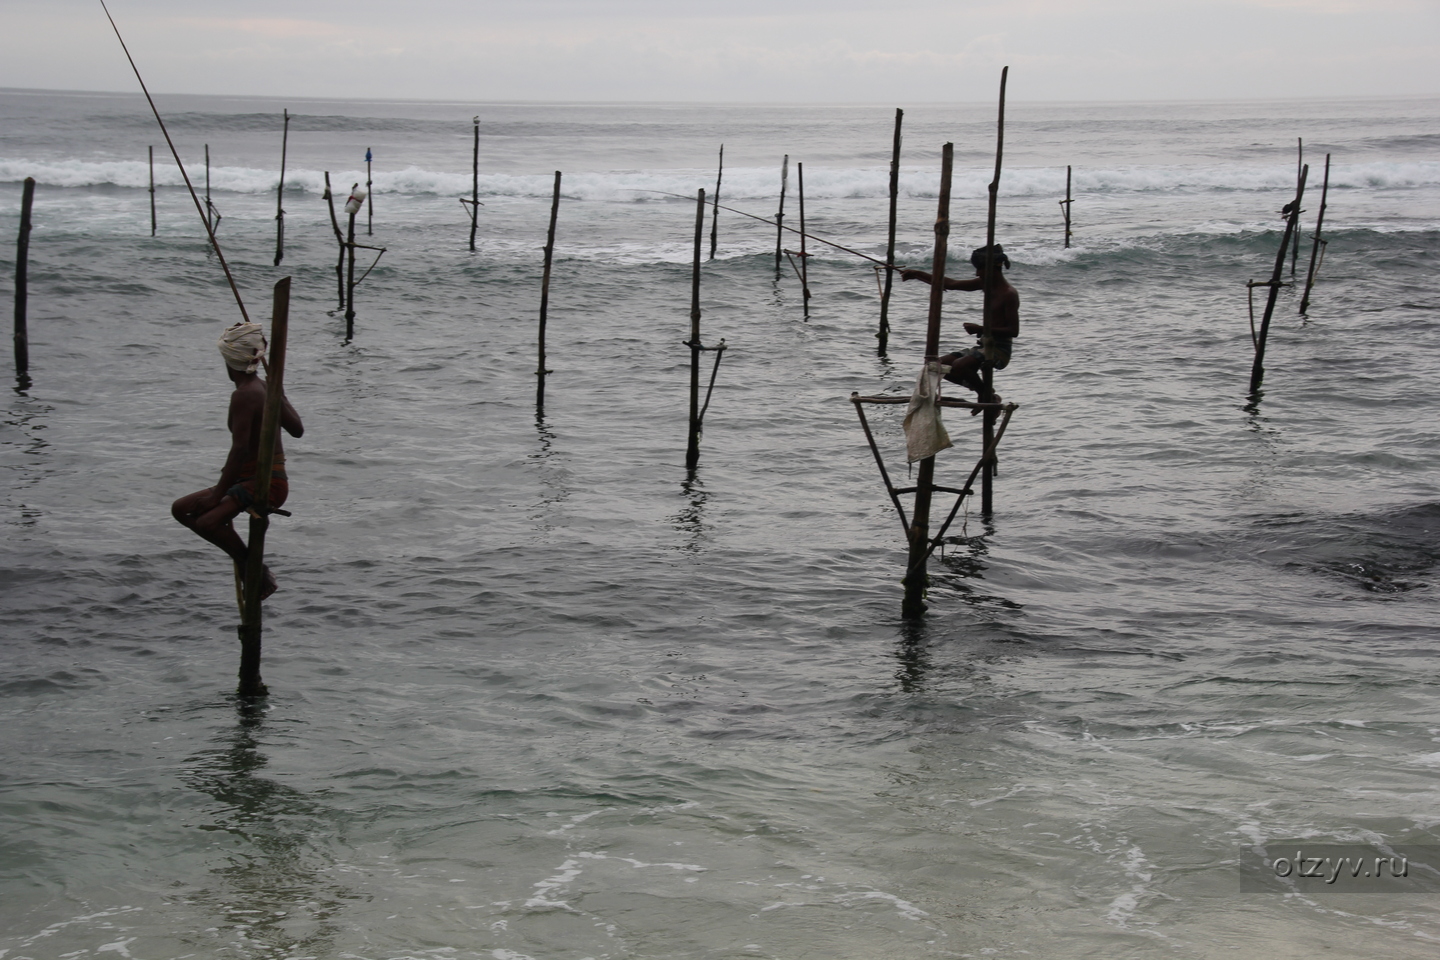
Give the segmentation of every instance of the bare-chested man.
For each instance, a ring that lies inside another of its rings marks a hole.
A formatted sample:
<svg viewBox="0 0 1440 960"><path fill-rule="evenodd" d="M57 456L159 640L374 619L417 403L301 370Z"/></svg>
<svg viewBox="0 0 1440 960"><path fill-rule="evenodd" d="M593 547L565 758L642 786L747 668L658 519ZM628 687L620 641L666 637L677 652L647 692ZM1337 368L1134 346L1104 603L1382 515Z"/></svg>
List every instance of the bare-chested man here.
<svg viewBox="0 0 1440 960"><path fill-rule="evenodd" d="M1001 245L996 244L993 249L994 290L989 315L989 360L983 336L980 345L939 358L939 364L951 366L944 379L972 388L981 402L987 401L981 370L987 365L994 369L1004 369L1010 361L1012 339L1019 334L1019 295L1000 272L1010 265ZM976 271L976 277L968 279L945 278L945 290L981 291L985 288L984 275L987 247L980 247L972 253L970 260ZM907 269L900 272L903 280L919 279L928 284L932 282L932 274L921 270ZM962 325L966 332L981 337L985 332L981 325L967 322ZM1001 402L1000 394L992 392L988 402Z"/></svg>
<svg viewBox="0 0 1440 960"><path fill-rule="evenodd" d="M244 569L249 550L232 525L234 518L255 505L255 483L266 386L257 373L266 348L262 329L258 324L238 323L227 329L218 344L229 376L236 386L231 396L227 421L233 444L216 485L181 498L172 504L173 517L205 539L221 548ZM283 447L277 434L274 465L267 504L273 509L282 506L288 494ZM303 436L304 428L299 416L287 399L283 401L279 424L295 438ZM262 598L269 596L278 588L274 577L266 567Z"/></svg>

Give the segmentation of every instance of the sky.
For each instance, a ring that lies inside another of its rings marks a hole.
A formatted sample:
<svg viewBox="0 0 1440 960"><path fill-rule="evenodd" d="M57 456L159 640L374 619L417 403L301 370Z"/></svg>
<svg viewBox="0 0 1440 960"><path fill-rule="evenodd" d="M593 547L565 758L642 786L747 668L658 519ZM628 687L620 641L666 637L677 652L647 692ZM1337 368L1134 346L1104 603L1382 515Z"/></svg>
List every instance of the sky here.
<svg viewBox="0 0 1440 960"><path fill-rule="evenodd" d="M1440 0L891 0L395 0L106 0L153 92L271 96L508 101L677 101L901 103L993 100L1000 67L1009 64L1011 100L1145 100L1440 95ZM0 0L0 87L133 92L136 84L97 0Z"/></svg>

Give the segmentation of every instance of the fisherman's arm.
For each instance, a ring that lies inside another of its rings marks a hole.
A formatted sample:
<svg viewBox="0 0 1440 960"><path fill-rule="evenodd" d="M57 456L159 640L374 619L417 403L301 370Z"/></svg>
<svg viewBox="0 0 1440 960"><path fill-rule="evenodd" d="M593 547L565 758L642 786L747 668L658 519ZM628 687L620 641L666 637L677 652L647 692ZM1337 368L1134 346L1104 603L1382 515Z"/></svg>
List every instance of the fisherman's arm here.
<svg viewBox="0 0 1440 960"><path fill-rule="evenodd" d="M982 284L979 278L961 279L946 277L944 284L945 289L950 290L973 291L981 289ZM906 269L901 271L902 282L917 278L927 284L933 285L933 275L929 272L916 269Z"/></svg>
<svg viewBox="0 0 1440 960"><path fill-rule="evenodd" d="M289 402L287 397L282 396L281 427L292 436L298 438L304 435L304 426L298 413Z"/></svg>

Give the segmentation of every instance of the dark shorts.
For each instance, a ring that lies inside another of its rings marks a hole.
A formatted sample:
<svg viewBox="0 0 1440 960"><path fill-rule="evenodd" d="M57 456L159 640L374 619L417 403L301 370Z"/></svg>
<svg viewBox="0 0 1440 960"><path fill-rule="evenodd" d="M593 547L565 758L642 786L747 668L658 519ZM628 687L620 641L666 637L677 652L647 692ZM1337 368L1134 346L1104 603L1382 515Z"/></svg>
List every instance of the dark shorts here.
<svg viewBox="0 0 1440 960"><path fill-rule="evenodd" d="M1011 340L997 337L993 342L992 348L993 356L993 362L987 363L984 349L980 345L959 352L955 355L957 359L965 357L973 357L983 365L987 365L995 369L1003 369L1007 367L1011 358Z"/></svg>
<svg viewBox="0 0 1440 960"><path fill-rule="evenodd" d="M228 489L227 495L234 497L245 512L254 509L256 504L255 495L256 479L250 478L241 481ZM268 499L268 505L271 510L283 506L288 496L288 482L286 478L282 476L272 476Z"/></svg>

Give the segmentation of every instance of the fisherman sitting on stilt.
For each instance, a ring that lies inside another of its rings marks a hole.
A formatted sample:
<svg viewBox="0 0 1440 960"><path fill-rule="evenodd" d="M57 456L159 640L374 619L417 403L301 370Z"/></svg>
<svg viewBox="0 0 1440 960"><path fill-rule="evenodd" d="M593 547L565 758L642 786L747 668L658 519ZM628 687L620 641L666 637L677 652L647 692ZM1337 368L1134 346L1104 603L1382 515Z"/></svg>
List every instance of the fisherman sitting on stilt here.
<svg viewBox="0 0 1440 960"><path fill-rule="evenodd" d="M972 389L980 402L1000 403L1000 395L991 391L987 398L984 382L980 374L983 368L1004 369L1010 361L1012 339L1019 334L1019 295L1004 277L1002 270L1010 265L1001 245L995 244L990 258L993 272L993 295L988 298L988 331L981 325L969 322L962 324L966 332L978 336L977 346L939 358L939 363L950 367L945 379ZM976 271L976 277L969 279L945 278L945 290L983 291L986 285L984 274L988 247L980 247L972 253L970 260ZM932 284L932 275L924 270L906 269L901 271L902 280L918 279Z"/></svg>
<svg viewBox="0 0 1440 960"><path fill-rule="evenodd" d="M260 324L238 323L226 330L218 345L226 364L227 375L236 385L229 404L228 427L232 435L232 446L216 486L182 497L171 506L176 520L227 553L243 571L249 550L231 523L237 515L256 510L255 488L266 386L257 374L267 346ZM274 464L268 498L268 510L274 512L285 502L288 492L281 437L276 433ZM283 399L279 424L296 439L305 432L301 419L287 399ZM274 593L278 586L269 569L265 567L262 599Z"/></svg>

